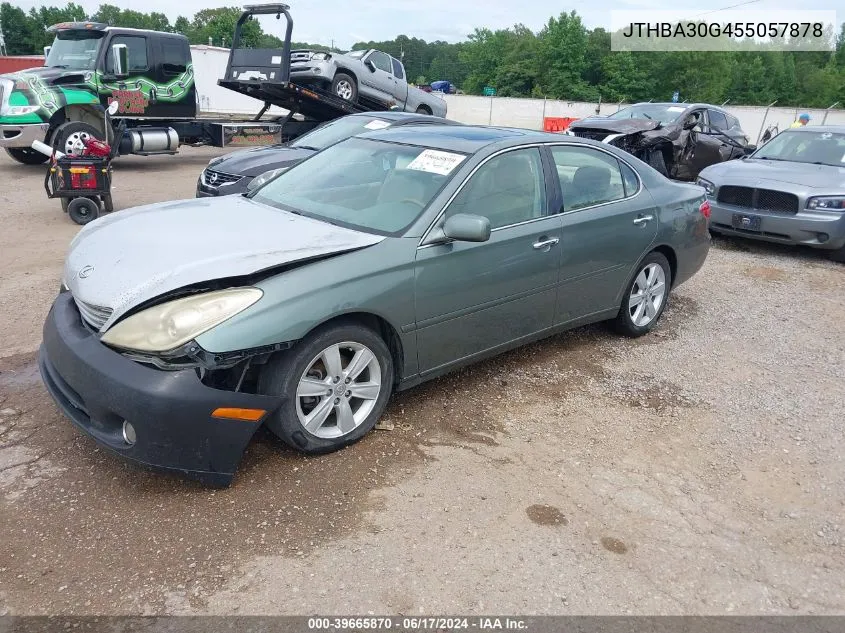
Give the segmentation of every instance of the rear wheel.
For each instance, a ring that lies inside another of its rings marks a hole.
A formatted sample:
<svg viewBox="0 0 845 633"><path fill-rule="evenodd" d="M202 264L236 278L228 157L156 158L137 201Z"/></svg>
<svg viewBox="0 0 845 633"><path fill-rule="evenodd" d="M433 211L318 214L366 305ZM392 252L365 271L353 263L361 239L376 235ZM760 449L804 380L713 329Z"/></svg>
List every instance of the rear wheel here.
<svg viewBox="0 0 845 633"><path fill-rule="evenodd" d="M330 326L314 332L292 349L271 360L263 369L259 379L260 393L286 396L285 403L267 422L269 428L287 444L306 453L324 453L340 449L360 439L373 428L386 407L393 385L393 363L391 354L383 339L371 329L353 323Z"/></svg>
<svg viewBox="0 0 845 633"><path fill-rule="evenodd" d="M9 156L16 161L22 164L29 165L40 165L49 160L49 157L31 148L6 148L6 151Z"/></svg>
<svg viewBox="0 0 845 633"><path fill-rule="evenodd" d="M337 73L332 81L331 88L332 93L341 98L352 103L356 103L358 96L358 89L357 84L354 78L344 73Z"/></svg>
<svg viewBox="0 0 845 633"><path fill-rule="evenodd" d="M65 154L74 155L80 155L84 149L86 141L92 138L99 140L104 140L102 133L91 125L76 121L63 124L57 128L52 138L52 145L56 150Z"/></svg>
<svg viewBox="0 0 845 633"><path fill-rule="evenodd" d="M68 205L68 214L72 221L79 225L84 225L92 221L98 217L100 208L99 202L91 198L79 197L71 200Z"/></svg>
<svg viewBox="0 0 845 633"><path fill-rule="evenodd" d="M667 305L671 284L671 268L665 256L658 252L652 252L641 261L634 276L624 293L620 309L615 321L615 326L618 332L630 337L638 337L652 331Z"/></svg>
<svg viewBox="0 0 845 633"><path fill-rule="evenodd" d="M423 106L419 106L416 110L416 113L419 114L431 115L432 113L427 107Z"/></svg>

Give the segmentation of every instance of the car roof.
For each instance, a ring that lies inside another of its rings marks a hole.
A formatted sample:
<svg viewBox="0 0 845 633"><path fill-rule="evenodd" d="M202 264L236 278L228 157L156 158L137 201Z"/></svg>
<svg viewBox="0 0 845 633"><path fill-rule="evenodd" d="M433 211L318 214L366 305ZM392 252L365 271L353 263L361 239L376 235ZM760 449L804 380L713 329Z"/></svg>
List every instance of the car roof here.
<svg viewBox="0 0 845 633"><path fill-rule="evenodd" d="M687 103L665 102L640 102L624 106L620 109L636 106L650 105L670 107L670 106L679 107L683 107L684 109L697 108L705 108L718 110L723 112L727 112L721 107L716 105L703 103Z"/></svg>
<svg viewBox="0 0 845 633"><path fill-rule="evenodd" d="M433 116L427 114L397 111L375 111L373 112L366 112L347 115L348 117L365 118L374 118L396 122L429 121L436 118L436 124L451 125L462 125L456 121Z"/></svg>
<svg viewBox="0 0 845 633"><path fill-rule="evenodd" d="M572 136L567 136L518 128L495 127L464 125L427 125L423 126L404 126L388 128L359 135L359 137L411 145L423 146L435 149L471 154L489 146L509 147L538 142L554 142L581 143L589 145L601 145L600 143Z"/></svg>
<svg viewBox="0 0 845 633"><path fill-rule="evenodd" d="M817 133L822 132L828 132L832 133L845 134L845 125L808 125L795 128L787 128L783 130L784 132L788 131L793 132L808 133L815 132Z"/></svg>

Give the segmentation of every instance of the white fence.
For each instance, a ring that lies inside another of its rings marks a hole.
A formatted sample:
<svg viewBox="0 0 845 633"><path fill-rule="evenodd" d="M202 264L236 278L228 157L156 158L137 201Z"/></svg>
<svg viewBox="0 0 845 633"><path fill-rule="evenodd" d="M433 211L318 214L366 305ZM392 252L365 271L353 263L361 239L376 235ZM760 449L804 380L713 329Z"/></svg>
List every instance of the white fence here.
<svg viewBox="0 0 845 633"><path fill-rule="evenodd" d="M553 100L455 95L447 95L446 99L448 104L448 117L461 122L474 124L510 126L542 130L544 117L561 117L582 118L596 115L597 103L568 102ZM742 127L755 143L763 129L776 123L781 131L795 121L800 113L807 112L812 116L810 124L845 125L845 109L828 110L747 106L732 106L728 104L723 108L738 118ZM618 104L602 104L598 114L609 115L620 109Z"/></svg>
<svg viewBox="0 0 845 633"><path fill-rule="evenodd" d="M445 95L448 105L448 117L461 123L518 127L532 129L543 129L544 117L561 117L582 118L596 114L597 104L537 99L471 96L467 95ZM224 75L230 49L200 45L191 46L201 112L248 115L257 113L262 104L256 100L218 86L216 81ZM746 106L732 106L728 104L724 108L738 118L743 128L754 143L768 125L777 124L781 130L789 126L801 112L809 112L812 118L810 125L826 123L845 125L845 109L822 110L811 109ZM601 104L599 115L610 115L621 106L617 104ZM284 110L273 108L269 112L280 115Z"/></svg>

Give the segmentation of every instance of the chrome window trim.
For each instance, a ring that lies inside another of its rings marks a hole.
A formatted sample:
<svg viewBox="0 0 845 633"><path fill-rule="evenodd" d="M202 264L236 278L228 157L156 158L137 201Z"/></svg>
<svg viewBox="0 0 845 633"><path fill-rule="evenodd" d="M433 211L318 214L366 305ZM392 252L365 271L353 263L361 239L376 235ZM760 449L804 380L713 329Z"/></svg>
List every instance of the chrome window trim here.
<svg viewBox="0 0 845 633"><path fill-rule="evenodd" d="M579 143L556 142L545 145L550 148L562 146L566 146L578 148L587 148L604 153L627 165L634 173L638 183L637 191L633 194L622 198L570 210L566 210L564 201L564 210L555 215L565 215L621 202L634 199L640 195L644 188L641 177L637 170L626 160L600 147ZM621 168L620 170L620 178L622 178ZM563 194L562 187L560 192Z"/></svg>
<svg viewBox="0 0 845 633"><path fill-rule="evenodd" d="M438 246L444 244L441 242L434 244L423 244L432 230L433 230L453 201L479 169L495 158L503 154L510 152L534 148L539 149L543 147L543 143L534 143L530 144L504 148L495 152L486 158L480 163L468 174L455 192L448 199L421 237L416 250L433 246ZM540 217L492 229L491 233L499 230L521 225L536 221L553 217L558 214L549 214ZM545 190L545 178L544 176L543 186ZM542 167L542 154L540 157Z"/></svg>

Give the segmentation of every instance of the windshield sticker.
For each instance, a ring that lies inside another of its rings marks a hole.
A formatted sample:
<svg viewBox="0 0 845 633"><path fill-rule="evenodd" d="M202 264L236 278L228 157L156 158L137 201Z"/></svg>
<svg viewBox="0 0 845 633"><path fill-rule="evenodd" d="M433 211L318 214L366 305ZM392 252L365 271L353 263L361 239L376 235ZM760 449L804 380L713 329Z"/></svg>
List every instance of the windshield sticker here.
<svg viewBox="0 0 845 633"><path fill-rule="evenodd" d="M421 171L443 175L449 175L466 157L463 155L434 150L425 150L408 165L408 169Z"/></svg>
<svg viewBox="0 0 845 633"><path fill-rule="evenodd" d="M375 130L384 129L390 126L388 122L381 120L376 119L369 122L363 127L370 130Z"/></svg>
<svg viewBox="0 0 845 633"><path fill-rule="evenodd" d="M681 107L675 106L671 106L667 108L668 113L669 112L682 112L686 109Z"/></svg>

